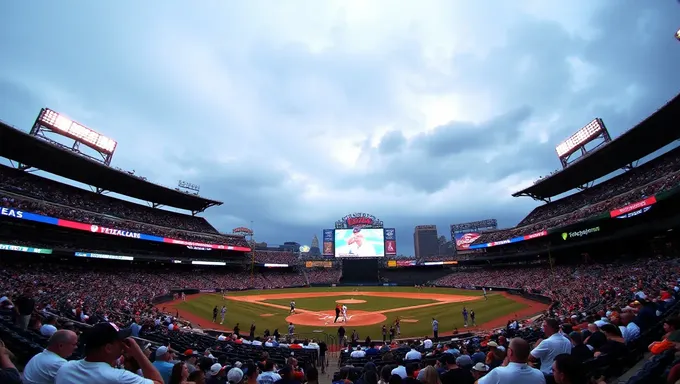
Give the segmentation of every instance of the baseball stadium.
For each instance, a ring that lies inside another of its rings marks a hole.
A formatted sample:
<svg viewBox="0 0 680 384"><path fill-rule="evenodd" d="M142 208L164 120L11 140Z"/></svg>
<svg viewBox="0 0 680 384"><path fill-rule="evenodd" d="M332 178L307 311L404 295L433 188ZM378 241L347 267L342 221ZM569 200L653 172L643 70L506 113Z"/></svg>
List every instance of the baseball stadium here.
<svg viewBox="0 0 680 384"><path fill-rule="evenodd" d="M590 377L619 377L632 370L647 379L671 363L672 349L654 354L658 366L641 368L642 357L676 325L679 272L676 243L680 198L680 151L674 148L638 165L637 161L680 138L680 131L666 128L680 117L680 95L619 136L611 138L602 120L597 118L556 148L563 169L514 194L544 201L515 227L500 229L495 219L450 224L450 238L437 239L434 247L427 248L428 236L438 233L433 225L416 225L414 239L424 251L412 258L398 257L399 233L372 214L356 212L319 226L320 242L315 235L310 246L292 242L275 247L256 242L253 230L242 226L224 235L198 214L223 202L202 197L187 183L171 189L109 165L118 143L47 108L40 110L30 132L4 123L0 126L0 154L14 166L0 166L0 247L4 296L0 302L0 337L18 365L30 373L30 363L53 339L44 329L65 330L85 338L106 324L129 333L155 359L181 359L208 372L218 363L215 374L230 366L260 359L264 351L273 364L316 367L330 379L359 376L368 361L381 366L407 364L406 354L414 350L423 357L412 366L451 364L445 350L455 350L458 358L488 352L491 360L518 337L536 347L541 339L561 331L578 341L573 332L603 332L607 338L620 341L623 354L597 354L580 362ZM36 169L93 186L91 192L30 172ZM80 343L57 350L71 361L87 353ZM57 134L96 151L96 155L81 153L78 145L65 146L50 138ZM106 195L106 190L151 202L148 207ZM554 201L550 198L580 186L584 190ZM600 183L593 182L620 168L627 171ZM162 210L160 205L186 210L188 214ZM585 150L587 143L599 140L596 149ZM570 160L576 152L586 152L578 160Z"/></svg>

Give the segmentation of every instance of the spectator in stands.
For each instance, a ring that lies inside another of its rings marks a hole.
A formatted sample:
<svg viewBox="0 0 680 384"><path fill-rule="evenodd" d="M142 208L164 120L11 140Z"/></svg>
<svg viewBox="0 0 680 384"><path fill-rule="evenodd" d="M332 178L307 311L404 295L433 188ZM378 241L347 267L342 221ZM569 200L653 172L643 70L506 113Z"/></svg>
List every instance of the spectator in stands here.
<svg viewBox="0 0 680 384"><path fill-rule="evenodd" d="M487 375L478 380L478 384L504 384L508 383L535 384L545 384L546 380L544 375L541 371L528 366L527 362L530 354L530 349L528 343L524 340L520 338L515 338L511 340L507 350L507 365L492 369Z"/></svg>
<svg viewBox="0 0 680 384"><path fill-rule="evenodd" d="M71 361L63 365L56 374L55 384L87 383L92 382L103 384L117 384L121 382L135 384L165 384L160 374L144 354L137 342L129 337L131 330L121 330L111 323L99 323L87 331L84 336L85 350L85 358L81 360ZM127 352L138 362L145 377L139 376L126 370L113 368L114 364L123 352Z"/></svg>
<svg viewBox="0 0 680 384"><path fill-rule="evenodd" d="M488 373L489 369L489 367L482 362L477 362L473 367L471 371L473 378L477 381Z"/></svg>
<svg viewBox="0 0 680 384"><path fill-rule="evenodd" d="M230 369L227 374L227 382L230 384L239 384L242 382L244 375L243 371L240 368L236 367Z"/></svg>
<svg viewBox="0 0 680 384"><path fill-rule="evenodd" d="M470 371L458 366L456 362L457 357L456 354L450 353L445 354L444 362L446 366L446 371L440 375L442 384L471 384L475 381Z"/></svg>
<svg viewBox="0 0 680 384"><path fill-rule="evenodd" d="M28 286L19 297L14 300L14 309L17 317L16 323L18 327L24 330L27 329L32 315L35 308L34 291Z"/></svg>
<svg viewBox="0 0 680 384"><path fill-rule="evenodd" d="M197 361L201 354L196 351L190 349L184 352L185 359L185 363L186 363L189 374L193 373L196 369L197 371L196 365Z"/></svg>
<svg viewBox="0 0 680 384"><path fill-rule="evenodd" d="M57 333L57 319L55 316L51 316L40 328L40 334L44 336L48 337L52 336L56 331Z"/></svg>
<svg viewBox="0 0 680 384"><path fill-rule="evenodd" d="M78 337L75 332L66 330L61 330L55 332L49 339L47 348L29 360L23 371L24 383L29 384L43 384L54 383L57 373L61 366L67 362L65 359L72 355L78 344Z"/></svg>
<svg viewBox="0 0 680 384"><path fill-rule="evenodd" d="M550 318L545 320L543 324L543 330L546 337L531 351L529 359L532 361L540 361L541 367L540 366L541 371L547 375L552 374L552 364L555 357L561 354L567 354L571 353L572 346L570 340L563 335L560 331L560 327L559 322L555 319Z"/></svg>
<svg viewBox="0 0 680 384"><path fill-rule="evenodd" d="M259 374L257 366L253 363L249 363L245 365L244 370L243 370L246 377L246 384L257 384L257 378ZM310 369L306 370L308 377L312 374L310 374Z"/></svg>
<svg viewBox="0 0 680 384"><path fill-rule="evenodd" d="M315 366L310 366L305 369L305 373L306 379L305 384L319 384L318 377L318 371ZM249 379L248 384L254 384L256 383L251 383ZM375 383L370 383L373 384Z"/></svg>
<svg viewBox="0 0 680 384"><path fill-rule="evenodd" d="M194 384L187 381L189 374L187 366L184 362L178 362L173 365L172 371L168 384Z"/></svg>
<svg viewBox="0 0 680 384"><path fill-rule="evenodd" d="M166 384L169 383L175 364L173 361L175 357L174 353L169 347L161 346L156 349L155 355L155 360L153 363L154 366L158 371Z"/></svg>
<svg viewBox="0 0 680 384"><path fill-rule="evenodd" d="M422 354L417 350L417 346L415 344L411 344L409 352L406 353L405 358L405 359L410 361L419 360L422 358Z"/></svg>
<svg viewBox="0 0 680 384"><path fill-rule="evenodd" d="M569 335L572 344L571 355L579 362L583 362L592 358L593 356L593 351L589 348L583 342L582 334L578 331L572 331Z"/></svg>
<svg viewBox="0 0 680 384"><path fill-rule="evenodd" d="M586 384L586 380L583 374L583 368L580 361L573 356L568 354L562 354L555 357L552 367L553 374L556 384Z"/></svg>
<svg viewBox="0 0 680 384"><path fill-rule="evenodd" d="M4 343L0 339L0 383L15 384L21 384L22 382L20 375L17 369L12 362L10 358L10 353L5 347Z"/></svg>
<svg viewBox="0 0 680 384"><path fill-rule="evenodd" d="M272 384L279 380L281 380L281 376L275 371L275 366L273 361L267 360L262 371L257 378L257 384Z"/></svg>
<svg viewBox="0 0 680 384"><path fill-rule="evenodd" d="M636 340L640 337L640 329L637 324L633 321L635 316L629 312L625 312L621 314L619 323L620 323L619 327L622 334L627 344Z"/></svg>
<svg viewBox="0 0 680 384"><path fill-rule="evenodd" d="M206 384L224 384L226 380L226 367L218 362L213 364L210 368L210 377L206 379Z"/></svg>
<svg viewBox="0 0 680 384"><path fill-rule="evenodd" d="M626 347L625 342L618 327L612 324L604 324L600 329L606 335L607 340L595 354L595 357L605 354L614 359L625 356L628 352L628 348Z"/></svg>

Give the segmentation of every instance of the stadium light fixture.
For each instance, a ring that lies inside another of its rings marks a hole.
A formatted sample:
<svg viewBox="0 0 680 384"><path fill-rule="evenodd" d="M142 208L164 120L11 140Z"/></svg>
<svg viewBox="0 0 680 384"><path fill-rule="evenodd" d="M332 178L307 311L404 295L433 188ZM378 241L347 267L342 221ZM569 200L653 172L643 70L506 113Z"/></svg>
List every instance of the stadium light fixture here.
<svg viewBox="0 0 680 384"><path fill-rule="evenodd" d="M567 156L582 145L588 142L598 135L604 130L600 119L596 118L571 136L568 139L561 143L555 148L557 153L560 158Z"/></svg>
<svg viewBox="0 0 680 384"><path fill-rule="evenodd" d="M74 121L59 113L48 108L44 108L39 117L39 122L46 126L56 130L67 136L69 136L95 149L103 151L110 154L113 154L117 145L116 141L100 134L93 130L79 123Z"/></svg>
<svg viewBox="0 0 680 384"><path fill-rule="evenodd" d="M680 41L680 28L675 32L675 36L676 40Z"/></svg>

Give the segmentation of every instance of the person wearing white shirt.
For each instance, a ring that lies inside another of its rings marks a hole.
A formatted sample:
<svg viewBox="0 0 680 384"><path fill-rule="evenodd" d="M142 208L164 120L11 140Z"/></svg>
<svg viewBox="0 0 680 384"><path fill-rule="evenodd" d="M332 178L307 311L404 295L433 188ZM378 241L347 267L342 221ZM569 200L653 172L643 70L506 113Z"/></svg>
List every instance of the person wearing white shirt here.
<svg viewBox="0 0 680 384"><path fill-rule="evenodd" d="M541 341L539 345L532 350L529 357L531 361L540 361L541 365L539 370L548 375L552 374L552 365L555 357L561 354L570 354L572 346L570 340L565 336L559 332L559 322L555 319L546 319L544 323L544 332L547 338Z"/></svg>
<svg viewBox="0 0 680 384"><path fill-rule="evenodd" d="M366 355L365 351L362 350L361 347L357 347L356 350L352 351L350 355L351 358L364 358Z"/></svg>
<svg viewBox="0 0 680 384"><path fill-rule="evenodd" d="M423 341L423 345L425 349L431 349L433 347L433 343L432 340L428 339L426 339Z"/></svg>
<svg viewBox="0 0 680 384"><path fill-rule="evenodd" d="M77 346L78 341L78 337L74 332L66 330L61 330L54 333L50 338L46 349L42 352L32 357L24 368L24 377L23 382L27 384L50 384L54 382L57 373L61 366L67 362L65 359L72 355Z"/></svg>
<svg viewBox="0 0 680 384"><path fill-rule="evenodd" d="M410 351L406 353L405 358L405 360L420 360L422 357L421 353L415 349L416 347L415 345L411 345L411 347Z"/></svg>
<svg viewBox="0 0 680 384"><path fill-rule="evenodd" d="M632 342L640 337L640 330L639 326L632 321L634 316L632 313L625 312L621 314L620 320L621 324L619 327L626 343Z"/></svg>
<svg viewBox="0 0 680 384"><path fill-rule="evenodd" d="M402 379L406 379L407 378L407 374L405 366L403 364L399 364L398 366L391 371L391 375L397 375L401 377Z"/></svg>
<svg viewBox="0 0 680 384"><path fill-rule="evenodd" d="M163 379L158 371L151 363L135 340L130 337L131 329L120 330L114 323L99 323L86 331L83 337L85 348L85 358L81 360L71 361L61 366L56 375L54 384L90 383L105 384L164 384ZM141 367L144 377L140 376L135 373L122 369L112 368L120 356L125 352L135 359Z"/></svg>
<svg viewBox="0 0 680 384"><path fill-rule="evenodd" d="M518 338L512 339L508 348L507 356L509 363L505 366L496 367L485 376L481 378L476 382L479 384L545 384L546 380L544 374L539 370L531 367L526 363L529 356L529 345L525 340Z"/></svg>

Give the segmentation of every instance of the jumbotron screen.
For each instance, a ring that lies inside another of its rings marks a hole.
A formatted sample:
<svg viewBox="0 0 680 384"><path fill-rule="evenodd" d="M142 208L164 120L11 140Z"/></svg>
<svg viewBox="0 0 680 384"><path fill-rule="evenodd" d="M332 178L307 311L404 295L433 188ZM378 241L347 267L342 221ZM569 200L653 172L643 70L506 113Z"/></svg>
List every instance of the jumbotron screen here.
<svg viewBox="0 0 680 384"><path fill-rule="evenodd" d="M384 248L384 231L382 228L378 229L366 228L355 228L351 229L335 229L335 257L349 258L356 257L384 257L385 253Z"/></svg>

